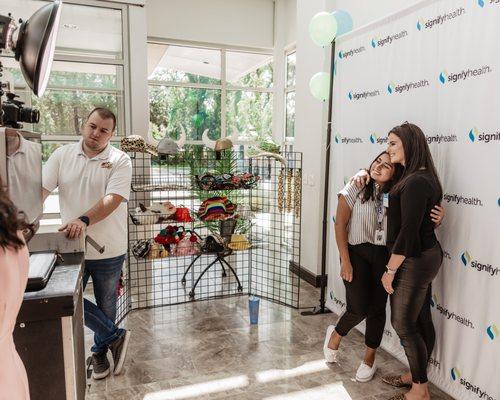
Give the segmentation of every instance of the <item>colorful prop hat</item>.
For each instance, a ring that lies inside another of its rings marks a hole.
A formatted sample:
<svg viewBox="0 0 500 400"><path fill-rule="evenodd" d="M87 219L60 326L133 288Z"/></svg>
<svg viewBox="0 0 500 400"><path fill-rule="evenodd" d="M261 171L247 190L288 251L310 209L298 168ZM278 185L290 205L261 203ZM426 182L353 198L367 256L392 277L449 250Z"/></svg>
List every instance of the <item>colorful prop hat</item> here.
<svg viewBox="0 0 500 400"><path fill-rule="evenodd" d="M207 199L201 204L197 214L200 219L204 221L217 220L225 219L233 215L236 209L236 205L231 202L227 197L220 197L218 196Z"/></svg>

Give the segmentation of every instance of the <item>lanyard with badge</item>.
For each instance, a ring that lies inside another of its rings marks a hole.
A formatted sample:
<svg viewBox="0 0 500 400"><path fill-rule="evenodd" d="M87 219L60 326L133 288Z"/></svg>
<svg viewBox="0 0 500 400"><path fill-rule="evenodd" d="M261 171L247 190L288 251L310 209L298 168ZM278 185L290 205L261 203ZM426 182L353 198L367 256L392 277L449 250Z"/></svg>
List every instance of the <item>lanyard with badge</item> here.
<svg viewBox="0 0 500 400"><path fill-rule="evenodd" d="M377 200L376 208L377 218L377 227L375 233L374 244L379 245L386 245L386 231L385 233L383 222L385 214L385 210L389 204L389 198L388 193L382 193L382 200Z"/></svg>

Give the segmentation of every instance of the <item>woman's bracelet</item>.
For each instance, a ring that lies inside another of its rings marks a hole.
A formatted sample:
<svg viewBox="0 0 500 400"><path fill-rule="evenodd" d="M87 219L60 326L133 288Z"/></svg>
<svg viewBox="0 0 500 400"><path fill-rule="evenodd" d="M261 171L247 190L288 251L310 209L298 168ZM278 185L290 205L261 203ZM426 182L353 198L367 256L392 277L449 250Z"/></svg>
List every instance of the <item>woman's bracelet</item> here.
<svg viewBox="0 0 500 400"><path fill-rule="evenodd" d="M395 275L397 271L397 269L391 269L387 264L386 266L386 273L390 275Z"/></svg>

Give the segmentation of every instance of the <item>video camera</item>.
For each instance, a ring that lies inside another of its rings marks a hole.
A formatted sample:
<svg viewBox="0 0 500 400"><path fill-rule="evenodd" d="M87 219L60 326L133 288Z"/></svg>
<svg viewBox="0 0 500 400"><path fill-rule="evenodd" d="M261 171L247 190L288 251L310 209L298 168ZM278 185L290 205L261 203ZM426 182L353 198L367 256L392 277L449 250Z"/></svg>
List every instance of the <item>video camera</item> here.
<svg viewBox="0 0 500 400"><path fill-rule="evenodd" d="M7 99L1 103L1 114L3 125L9 127L16 129L20 129L23 127L21 123L39 123L40 114L38 110L34 108L24 106L24 102L15 99L20 97L12 92L6 93Z"/></svg>

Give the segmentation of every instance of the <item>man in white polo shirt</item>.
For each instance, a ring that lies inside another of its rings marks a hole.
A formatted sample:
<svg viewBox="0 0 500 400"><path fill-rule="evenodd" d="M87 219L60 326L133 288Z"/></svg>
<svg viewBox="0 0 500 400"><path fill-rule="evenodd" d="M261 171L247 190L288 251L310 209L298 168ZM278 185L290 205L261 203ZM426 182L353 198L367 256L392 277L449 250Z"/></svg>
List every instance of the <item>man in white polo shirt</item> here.
<svg viewBox="0 0 500 400"><path fill-rule="evenodd" d="M88 246L85 254L84 289L91 275L97 305L84 299L85 325L94 332L94 343L92 347L93 379L101 379L109 375L110 367L106 353L110 349L114 362L113 374L117 375L121 372L125 358L130 335L129 331L119 328L115 324L117 296L116 291L127 249L127 202L129 197L132 171L131 160L127 154L115 148L109 143L116 127L116 117L110 110L103 108L96 108L89 115L82 129L82 139L78 143L66 145L57 149L50 157L43 169L44 200L57 186L59 190L59 200L63 225L58 229L65 232L67 237L71 239L79 237L85 233L106 249L101 255L94 247Z"/></svg>
<svg viewBox="0 0 500 400"><path fill-rule="evenodd" d="M42 157L41 144L27 140L16 130L9 128L0 128L5 129L7 148L7 165L9 189L9 197L15 203L18 210L24 212L26 219L29 223L33 223L39 218L42 213L42 194L40 190L42 177L41 172Z"/></svg>

